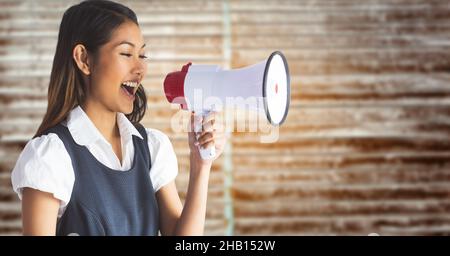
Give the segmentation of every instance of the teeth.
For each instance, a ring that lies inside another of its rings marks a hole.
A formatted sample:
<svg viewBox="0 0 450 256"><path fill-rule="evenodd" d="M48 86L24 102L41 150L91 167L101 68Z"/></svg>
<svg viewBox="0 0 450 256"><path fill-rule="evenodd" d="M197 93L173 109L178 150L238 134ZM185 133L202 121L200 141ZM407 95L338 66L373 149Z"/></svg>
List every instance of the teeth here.
<svg viewBox="0 0 450 256"><path fill-rule="evenodd" d="M123 84L130 87L138 87L138 83L136 82L131 81L127 81L123 83L121 84Z"/></svg>

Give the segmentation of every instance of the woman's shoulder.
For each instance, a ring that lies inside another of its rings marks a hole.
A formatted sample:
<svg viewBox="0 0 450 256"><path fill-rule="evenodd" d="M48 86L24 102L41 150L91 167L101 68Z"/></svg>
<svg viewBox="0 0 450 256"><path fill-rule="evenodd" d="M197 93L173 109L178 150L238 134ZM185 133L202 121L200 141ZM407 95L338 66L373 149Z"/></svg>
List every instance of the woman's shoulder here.
<svg viewBox="0 0 450 256"><path fill-rule="evenodd" d="M48 133L48 134L39 136L29 140L20 154L13 171L21 171L29 169L32 167L37 170L42 169L43 166L47 169L52 169L53 166L58 167L62 165L70 164L70 156L65 148L64 144L57 134L53 133Z"/></svg>
<svg viewBox="0 0 450 256"><path fill-rule="evenodd" d="M150 174L151 179L155 190L155 192L168 183L173 180L177 176L178 172L178 164L174 149L170 141L168 136L163 132L157 129L151 128L145 128L147 133L148 141L152 163Z"/></svg>
<svg viewBox="0 0 450 256"><path fill-rule="evenodd" d="M163 132L157 129L153 128L148 128L146 127L145 129L149 143L164 144L168 143L171 144L168 135L167 135Z"/></svg>
<svg viewBox="0 0 450 256"><path fill-rule="evenodd" d="M43 135L33 138L27 142L21 154L26 153L34 153L39 156L39 155L49 153L52 149L58 151L62 149L65 149L62 141L58 136L57 134L53 133L50 133Z"/></svg>
<svg viewBox="0 0 450 256"><path fill-rule="evenodd" d="M152 162L157 159L162 158L170 158L172 162L173 158L176 158L173 146L168 136L163 132L157 129L151 128L145 128L147 133L148 143L151 155Z"/></svg>
<svg viewBox="0 0 450 256"><path fill-rule="evenodd" d="M12 171L11 176L12 185L15 192L21 197L21 189L24 187L29 187L54 194L57 199L66 200L71 196L64 187L70 187L74 179L74 174L71 168L71 159L65 148L63 143L55 133L49 133L48 134L39 136L32 139L28 142L22 151Z"/></svg>

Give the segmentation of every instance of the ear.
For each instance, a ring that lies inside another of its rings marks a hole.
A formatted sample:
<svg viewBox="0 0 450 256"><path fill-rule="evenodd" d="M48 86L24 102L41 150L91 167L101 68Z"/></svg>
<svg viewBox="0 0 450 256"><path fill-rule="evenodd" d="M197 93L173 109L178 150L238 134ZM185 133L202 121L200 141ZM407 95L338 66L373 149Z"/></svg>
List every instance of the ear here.
<svg viewBox="0 0 450 256"><path fill-rule="evenodd" d="M90 68L88 54L87 50L84 45L80 44L78 44L74 47L73 52L73 58L77 65L80 70L86 75L90 75Z"/></svg>

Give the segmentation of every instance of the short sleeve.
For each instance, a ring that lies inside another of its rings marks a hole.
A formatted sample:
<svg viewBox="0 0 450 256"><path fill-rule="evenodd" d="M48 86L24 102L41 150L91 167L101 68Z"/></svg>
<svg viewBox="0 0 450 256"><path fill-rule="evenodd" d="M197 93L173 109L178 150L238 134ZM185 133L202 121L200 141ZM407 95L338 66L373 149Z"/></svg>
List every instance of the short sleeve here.
<svg viewBox="0 0 450 256"><path fill-rule="evenodd" d="M147 135L151 158L151 165L150 175L154 190L156 192L162 187L175 179L178 174L178 165L177 158L174 151L172 144L169 139L167 135L156 129L146 128Z"/></svg>
<svg viewBox="0 0 450 256"><path fill-rule="evenodd" d="M18 195L21 200L23 188L27 187L50 193L57 199L61 200L60 213L68 203L70 199L75 179L72 165L70 157L63 143L56 134L51 133L33 139L28 142L21 153L11 174L11 180L13 189Z"/></svg>

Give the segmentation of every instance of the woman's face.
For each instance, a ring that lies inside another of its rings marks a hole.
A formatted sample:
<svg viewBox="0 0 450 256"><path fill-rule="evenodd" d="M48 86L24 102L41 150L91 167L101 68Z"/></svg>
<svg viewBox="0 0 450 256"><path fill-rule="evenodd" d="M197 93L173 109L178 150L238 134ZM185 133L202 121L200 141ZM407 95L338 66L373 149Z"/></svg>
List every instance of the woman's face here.
<svg viewBox="0 0 450 256"><path fill-rule="evenodd" d="M145 46L141 32L138 26L132 22L125 22L115 30L109 42L100 48L91 73L89 100L92 100L104 106L108 110L114 112L121 112L125 114L130 114L133 110L133 102L135 98L135 94L147 71L147 66L145 52Z"/></svg>

